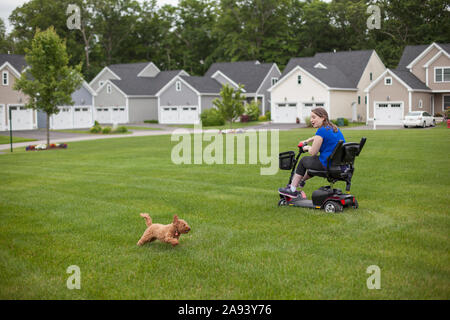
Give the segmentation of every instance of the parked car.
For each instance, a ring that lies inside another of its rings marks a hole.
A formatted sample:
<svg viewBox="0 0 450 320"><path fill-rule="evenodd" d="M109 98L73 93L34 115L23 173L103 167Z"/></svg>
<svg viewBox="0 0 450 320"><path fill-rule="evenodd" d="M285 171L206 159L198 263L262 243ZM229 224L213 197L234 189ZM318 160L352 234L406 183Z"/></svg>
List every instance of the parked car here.
<svg viewBox="0 0 450 320"><path fill-rule="evenodd" d="M408 113L403 121L403 124L406 129L410 126L421 126L425 128L425 127L430 126L435 126L436 123L434 117L428 113L424 111L414 111Z"/></svg>

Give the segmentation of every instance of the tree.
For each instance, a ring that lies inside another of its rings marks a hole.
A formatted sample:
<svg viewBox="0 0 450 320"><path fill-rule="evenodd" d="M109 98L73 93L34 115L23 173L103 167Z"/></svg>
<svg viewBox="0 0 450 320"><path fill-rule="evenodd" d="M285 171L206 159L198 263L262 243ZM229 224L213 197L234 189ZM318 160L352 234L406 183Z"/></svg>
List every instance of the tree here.
<svg viewBox="0 0 450 320"><path fill-rule="evenodd" d="M82 84L81 63L75 67L69 67L69 57L67 53L65 41L61 40L56 33L53 27L51 27L45 31L37 30L35 35L31 43L31 49L26 49L25 59L29 67L16 82L14 86L14 90L19 90L29 96L29 101L25 107L45 112L47 115L47 144L50 145L50 137L49 128L50 116L59 112L58 105L73 105L71 94Z"/></svg>
<svg viewBox="0 0 450 320"><path fill-rule="evenodd" d="M2 19L0 17L0 53L7 53L13 51L13 42L11 38L7 35L5 25Z"/></svg>
<svg viewBox="0 0 450 320"><path fill-rule="evenodd" d="M225 120L230 123L230 128L232 128L232 123L240 116L244 113L244 109L243 102L246 96L242 95L243 87L241 84L236 90L232 87L227 84L223 85L220 94L223 99L217 99L213 100L213 103L217 108L219 112Z"/></svg>

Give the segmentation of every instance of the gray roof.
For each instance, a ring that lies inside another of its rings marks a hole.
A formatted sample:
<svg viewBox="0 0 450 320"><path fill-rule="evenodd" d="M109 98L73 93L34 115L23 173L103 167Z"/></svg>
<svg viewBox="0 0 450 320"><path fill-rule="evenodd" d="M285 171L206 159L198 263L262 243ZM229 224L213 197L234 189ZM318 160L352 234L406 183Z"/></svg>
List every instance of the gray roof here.
<svg viewBox="0 0 450 320"><path fill-rule="evenodd" d="M221 90L222 86L219 82L212 78L205 76L201 77L197 76L182 76L180 77L201 93L210 93L219 94L220 90Z"/></svg>
<svg viewBox="0 0 450 320"><path fill-rule="evenodd" d="M10 54L0 54L0 66L4 64L5 62L9 62L19 73L27 66L24 55Z"/></svg>
<svg viewBox="0 0 450 320"><path fill-rule="evenodd" d="M408 65L418 56L426 49L431 45L429 44L425 44L427 45L409 45L404 48L401 58L398 64L397 69L406 69L407 64ZM437 43L440 47L448 53L450 54L450 44L441 43Z"/></svg>
<svg viewBox="0 0 450 320"><path fill-rule="evenodd" d="M407 70L403 69L393 69L395 70L390 70L401 79L409 86L413 89L418 90L432 90L424 84L421 80L417 78L414 74Z"/></svg>
<svg viewBox="0 0 450 320"><path fill-rule="evenodd" d="M245 89L247 93L251 93L256 92L272 67L274 63L260 63L256 60L252 61L225 62L213 63L205 74L205 77L211 77L215 72L220 71L233 81L238 84L243 84Z"/></svg>
<svg viewBox="0 0 450 320"><path fill-rule="evenodd" d="M131 68L127 71L124 67L122 71L121 69L117 75L122 79L120 80L110 80L118 87L127 95L154 95L165 85L177 75L183 70L160 71L155 77L138 77L137 75L142 69L142 68L133 74L132 71L136 71L138 69Z"/></svg>
<svg viewBox="0 0 450 320"><path fill-rule="evenodd" d="M323 53L316 53L314 57L295 58L291 58L281 76L282 78L297 66L299 66L330 87L337 88L352 88L356 89L360 79L374 50L361 50L359 51L347 51ZM314 66L318 63L322 64L328 69L315 68Z"/></svg>

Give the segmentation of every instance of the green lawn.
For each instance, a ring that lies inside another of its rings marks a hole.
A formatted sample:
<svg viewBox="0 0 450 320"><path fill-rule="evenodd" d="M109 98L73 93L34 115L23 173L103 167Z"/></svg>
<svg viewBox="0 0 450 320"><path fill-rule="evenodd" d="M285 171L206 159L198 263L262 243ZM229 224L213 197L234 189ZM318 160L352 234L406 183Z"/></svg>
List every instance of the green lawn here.
<svg viewBox="0 0 450 320"><path fill-rule="evenodd" d="M32 141L36 141L35 139L31 139L19 137L14 137L14 134L13 136L13 143L23 142ZM10 136L8 136L0 135L0 144L9 144L10 142Z"/></svg>
<svg viewBox="0 0 450 320"><path fill-rule="evenodd" d="M174 165L170 159L172 143L169 136L135 137L71 143L68 149L26 153L22 148L11 154L0 154L0 299L417 299L450 299L450 219L449 215L450 173L448 160L450 152L450 130L442 127L416 130L343 131L347 141L359 141L363 135L368 138L365 149L357 160L352 192L358 199L361 208L328 215L322 211L277 206L277 188L286 184L289 172L281 171L272 176L260 176L260 165ZM140 247L135 246L146 226L139 212L149 212L155 223L169 223L175 213L188 222L193 230L182 238L178 248L157 242ZM312 135L312 128L280 133L280 151L294 150L298 141ZM366 268L375 264L381 268L381 290L368 290ZM68 290L66 268L72 265L80 266L81 273L81 290ZM317 178L307 182L305 190L308 195L327 181Z"/></svg>

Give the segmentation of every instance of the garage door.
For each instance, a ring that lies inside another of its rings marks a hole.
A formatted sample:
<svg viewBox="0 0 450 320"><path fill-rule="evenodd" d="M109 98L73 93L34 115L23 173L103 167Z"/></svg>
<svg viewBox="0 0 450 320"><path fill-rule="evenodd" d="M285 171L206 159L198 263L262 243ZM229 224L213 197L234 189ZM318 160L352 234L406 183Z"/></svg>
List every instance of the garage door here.
<svg viewBox="0 0 450 320"><path fill-rule="evenodd" d="M306 122L305 119L311 117L311 113L312 109L319 107L324 108L326 104L322 103L317 103L311 102L309 103L303 103L302 106L302 113L301 111L302 116L301 123L305 123Z"/></svg>
<svg viewBox="0 0 450 320"><path fill-rule="evenodd" d="M73 117L74 124L73 125L74 128L87 128L92 126L93 125L92 116L92 108L87 106L84 106L80 107L74 107L73 110L74 110Z"/></svg>
<svg viewBox="0 0 450 320"><path fill-rule="evenodd" d="M194 124L199 123L198 108L197 106L169 106L171 107L166 106L161 108L160 114L161 120L160 118L160 123L169 123L190 124Z"/></svg>
<svg viewBox="0 0 450 320"><path fill-rule="evenodd" d="M121 124L129 122L127 120L127 115L125 107L113 107L111 112L112 122L113 123L121 123Z"/></svg>
<svg viewBox="0 0 450 320"><path fill-rule="evenodd" d="M7 130L6 125L6 115L5 107L4 105L0 105L0 131L2 131Z"/></svg>
<svg viewBox="0 0 450 320"><path fill-rule="evenodd" d="M296 123L296 120L299 115L298 116L297 104L295 103L277 103L274 108L272 117L273 117L275 123Z"/></svg>
<svg viewBox="0 0 450 320"><path fill-rule="evenodd" d="M403 111L402 102L376 102L375 105L375 114L376 124L381 125L401 125L403 117Z"/></svg>
<svg viewBox="0 0 450 320"><path fill-rule="evenodd" d="M96 108L95 115L95 120L99 122L100 123L112 123L111 118L111 112L110 108Z"/></svg>
<svg viewBox="0 0 450 320"><path fill-rule="evenodd" d="M52 116L51 123L51 128L54 129L68 129L73 128L72 119L72 111L70 107L59 107L59 113L55 115Z"/></svg>
<svg viewBox="0 0 450 320"><path fill-rule="evenodd" d="M12 115L11 113L12 119L12 130L29 130L33 129L33 114L34 110L26 108L23 106L18 106L12 105L8 107L11 109Z"/></svg>

